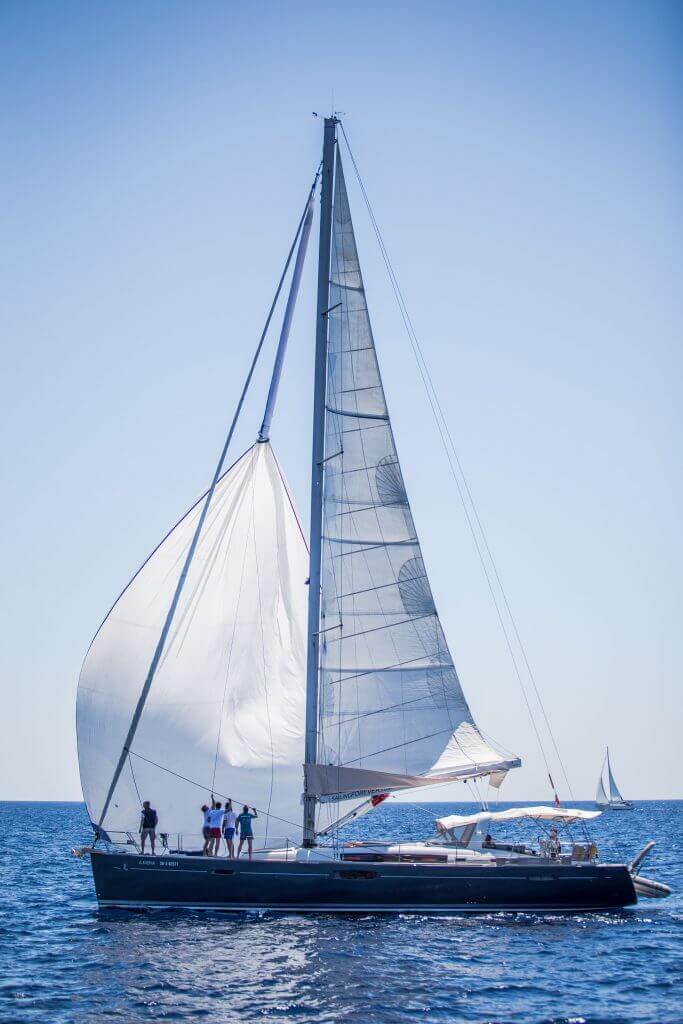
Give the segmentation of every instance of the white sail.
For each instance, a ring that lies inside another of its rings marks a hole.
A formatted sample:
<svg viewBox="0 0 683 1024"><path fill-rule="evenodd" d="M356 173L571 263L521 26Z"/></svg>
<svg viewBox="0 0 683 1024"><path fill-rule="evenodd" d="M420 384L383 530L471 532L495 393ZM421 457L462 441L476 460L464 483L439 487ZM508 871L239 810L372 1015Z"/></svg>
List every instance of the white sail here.
<svg viewBox="0 0 683 1024"><path fill-rule="evenodd" d="M318 766L308 777L319 793L347 794L391 786L391 774L401 777L394 788L425 783L416 777L432 773L439 778L476 776L517 766L519 761L495 750L480 734L465 699L435 607L400 468L378 364L355 241L341 161L337 152L333 220L325 436L325 469L323 507L321 645L319 704ZM365 771L368 787L357 785Z"/></svg>
<svg viewBox="0 0 683 1024"><path fill-rule="evenodd" d="M606 807L609 802L603 783L603 772L601 768L595 801L597 806L602 807Z"/></svg>
<svg viewBox="0 0 683 1024"><path fill-rule="evenodd" d="M260 836L299 838L305 691L305 583L308 572L306 545L284 481L269 443L258 443L245 453L218 483L167 641L127 760L102 826L109 832L137 830L141 799L149 799L159 814L159 830L179 833L201 832L200 807L212 790L259 809ZM97 822L175 589L181 566L193 536L203 502L198 502L166 537L128 585L101 626L86 656L79 682L77 705L78 751L83 791L91 820Z"/></svg>
<svg viewBox="0 0 683 1024"><path fill-rule="evenodd" d="M607 758L608 776L609 788L610 802L616 802L623 803L624 800L618 788L612 772L610 760L609 756L609 752L607 752Z"/></svg>

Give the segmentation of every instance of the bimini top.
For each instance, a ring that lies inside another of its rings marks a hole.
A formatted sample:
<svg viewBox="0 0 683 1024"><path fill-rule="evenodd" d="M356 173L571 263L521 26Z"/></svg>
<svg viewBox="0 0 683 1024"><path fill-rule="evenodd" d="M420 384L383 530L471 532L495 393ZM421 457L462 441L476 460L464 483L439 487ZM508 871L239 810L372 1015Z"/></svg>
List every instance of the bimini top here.
<svg viewBox="0 0 683 1024"><path fill-rule="evenodd" d="M446 832L456 828L483 822L496 821L506 821L518 819L525 819L549 821L561 821L568 824L581 820L589 820L597 817L603 812L560 807L542 806L529 806L508 809L503 811L495 812L484 811L468 815L453 815L437 819L436 823L437 831Z"/></svg>

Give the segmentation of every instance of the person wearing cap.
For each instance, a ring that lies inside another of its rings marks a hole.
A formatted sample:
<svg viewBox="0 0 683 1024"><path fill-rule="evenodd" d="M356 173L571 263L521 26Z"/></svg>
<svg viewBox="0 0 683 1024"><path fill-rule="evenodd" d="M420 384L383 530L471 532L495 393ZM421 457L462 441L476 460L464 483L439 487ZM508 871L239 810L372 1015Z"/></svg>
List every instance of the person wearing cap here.
<svg viewBox="0 0 683 1024"><path fill-rule="evenodd" d="M244 842L247 841L249 861L252 859L253 845L253 836L252 823L253 819L258 817L256 809L252 807L251 812L247 805L244 805L242 813L237 818L237 827L239 830L239 842L237 854L237 858L239 858Z"/></svg>

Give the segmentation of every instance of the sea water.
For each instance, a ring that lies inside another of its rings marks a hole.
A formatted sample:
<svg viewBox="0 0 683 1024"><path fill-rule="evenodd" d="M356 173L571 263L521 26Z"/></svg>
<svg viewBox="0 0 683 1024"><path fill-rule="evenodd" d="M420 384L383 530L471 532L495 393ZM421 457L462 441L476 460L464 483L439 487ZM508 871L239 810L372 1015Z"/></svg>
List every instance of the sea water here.
<svg viewBox="0 0 683 1024"><path fill-rule="evenodd" d="M0 803L0 1021L5 1022L278 1021L385 1023L398 1022L651 1022L673 1024L683 1021L681 954L683 934L683 802L638 802L632 812L607 812L590 827L603 859L630 859L650 837L658 842L641 871L670 885L675 893L665 901L641 901L636 908L612 913L569 915L504 914L454 915L443 918L404 914L343 916L263 913L225 914L194 912L98 912L88 858L77 860L68 850L89 841L90 833L84 806L74 803ZM458 812L464 805L411 806L394 803L382 807L362 821L363 834L393 838L419 838L431 834L434 815ZM527 825L528 837L539 828Z"/></svg>

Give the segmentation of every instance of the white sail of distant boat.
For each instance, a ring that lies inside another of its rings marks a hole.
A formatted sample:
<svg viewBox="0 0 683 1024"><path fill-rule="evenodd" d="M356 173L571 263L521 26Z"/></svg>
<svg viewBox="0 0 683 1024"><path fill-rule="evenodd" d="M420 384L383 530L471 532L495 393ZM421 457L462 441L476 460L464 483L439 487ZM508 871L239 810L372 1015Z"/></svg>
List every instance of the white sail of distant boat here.
<svg viewBox="0 0 683 1024"><path fill-rule="evenodd" d="M602 772L601 772L598 783L597 793L595 802L598 807L608 807L609 799L605 790L603 782Z"/></svg>
<svg viewBox="0 0 683 1024"><path fill-rule="evenodd" d="M521 763L485 741L471 714L436 610L397 455L372 334L340 157L337 149L327 315L329 332L324 370L324 477L318 537L320 585L320 616L306 624L307 581L315 575L292 500L266 430L169 533L126 587L94 638L83 665L78 688L77 727L81 780L91 821L104 832L136 831L141 799L151 797L167 831L186 834L200 831L200 801L214 793L257 808L267 836L311 843L315 839L302 821L301 796L314 806L316 832L327 830L361 800L386 792L503 773ZM306 743L306 661L312 649L318 654L314 668L314 743ZM277 382L285 349L280 348L274 378ZM305 763L304 747L315 752Z"/></svg>
<svg viewBox="0 0 683 1024"><path fill-rule="evenodd" d="M623 802L624 799L621 794L618 788L612 772L609 756L609 751L608 753L607 762L610 799L614 801L619 801Z"/></svg>
<svg viewBox="0 0 683 1024"><path fill-rule="evenodd" d="M633 804L622 797L617 785L612 771L609 753L609 748L607 748L599 778L595 803L597 807L608 809L632 809ZM606 792L603 779L605 767L607 767L608 784L609 794Z"/></svg>

